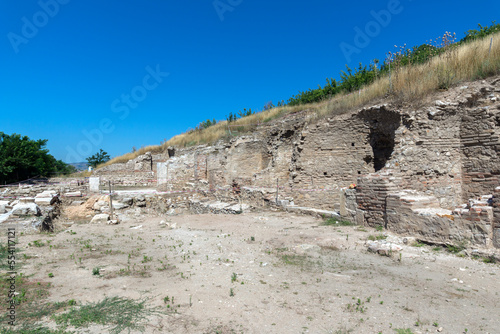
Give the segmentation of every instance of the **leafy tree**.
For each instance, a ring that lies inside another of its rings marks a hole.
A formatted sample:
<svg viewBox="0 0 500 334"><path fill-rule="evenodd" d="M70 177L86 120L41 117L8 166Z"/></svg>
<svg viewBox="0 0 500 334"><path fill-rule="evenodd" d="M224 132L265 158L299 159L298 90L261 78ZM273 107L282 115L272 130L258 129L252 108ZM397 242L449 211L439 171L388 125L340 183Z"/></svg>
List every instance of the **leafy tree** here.
<svg viewBox="0 0 500 334"><path fill-rule="evenodd" d="M49 152L46 148L47 140L32 140L28 137L17 134L8 135L0 131L0 183L11 183L25 180L31 177L44 176L52 176L56 174L67 174L71 173L75 170L73 166L69 166L60 160L56 160Z"/></svg>
<svg viewBox="0 0 500 334"><path fill-rule="evenodd" d="M98 165L106 162L110 160L110 157L107 152L106 152L101 149L100 150L100 151L90 157L86 158L87 161L89 166L91 166L95 168Z"/></svg>

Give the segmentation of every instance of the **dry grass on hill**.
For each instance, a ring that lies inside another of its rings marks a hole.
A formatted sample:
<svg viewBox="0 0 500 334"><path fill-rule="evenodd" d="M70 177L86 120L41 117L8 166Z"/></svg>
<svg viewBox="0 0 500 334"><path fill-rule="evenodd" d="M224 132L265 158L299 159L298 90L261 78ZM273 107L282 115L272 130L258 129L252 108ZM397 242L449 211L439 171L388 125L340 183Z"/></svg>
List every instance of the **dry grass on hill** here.
<svg viewBox="0 0 500 334"><path fill-rule="evenodd" d="M407 101L416 100L433 91L447 88L465 81L488 77L500 73L500 34L495 34L486 38L469 43L456 48L451 48L446 52L426 63L417 65L412 65L394 69L390 79L386 75L360 91L349 94L340 94L329 100L305 105L279 107L239 119L231 123L231 129L237 128L241 131L251 131L255 125L268 122L287 114L307 109L312 114L314 119L345 113L380 98L391 97ZM168 146L187 147L202 144L210 144L222 138L229 136L227 120L203 130L195 130L178 135L159 145L144 147L135 152L128 153L99 166L99 168L116 163L123 163L135 158L149 151L155 153L164 152ZM490 51L490 38L494 39Z"/></svg>

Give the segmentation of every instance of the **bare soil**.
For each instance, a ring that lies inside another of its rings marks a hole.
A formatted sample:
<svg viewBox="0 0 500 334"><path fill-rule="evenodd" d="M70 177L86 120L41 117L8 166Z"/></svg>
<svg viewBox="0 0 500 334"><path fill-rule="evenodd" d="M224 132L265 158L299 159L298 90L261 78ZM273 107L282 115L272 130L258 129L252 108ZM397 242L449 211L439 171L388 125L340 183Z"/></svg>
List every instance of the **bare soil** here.
<svg viewBox="0 0 500 334"><path fill-rule="evenodd" d="M395 333L397 329L411 329L411 333L499 333L500 323L500 266L468 258L462 258L431 246L404 245L402 237L386 234L389 239L402 245L403 250L388 257L367 252L366 242L369 236L377 236L383 233L369 228L350 226L323 226L321 219L278 212L264 212L236 215L182 215L164 218L142 216L128 219L118 225L92 225L88 223L76 223L53 234L25 233L19 236L19 248L26 259L21 271L35 282L51 282L46 301L59 302L73 299L80 305L116 296L146 301L147 306L161 311L144 324L146 333ZM110 326L93 325L86 328L68 328L79 333L108 333ZM45 325L57 328L49 315L42 320ZM95 268L99 268L99 275L95 275Z"/></svg>

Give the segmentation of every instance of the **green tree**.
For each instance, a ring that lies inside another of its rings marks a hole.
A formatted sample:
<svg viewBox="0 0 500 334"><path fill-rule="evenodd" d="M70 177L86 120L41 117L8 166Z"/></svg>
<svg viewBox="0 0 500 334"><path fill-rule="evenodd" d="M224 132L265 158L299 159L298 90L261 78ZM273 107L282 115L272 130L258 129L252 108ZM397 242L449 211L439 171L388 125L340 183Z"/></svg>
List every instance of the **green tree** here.
<svg viewBox="0 0 500 334"><path fill-rule="evenodd" d="M106 162L110 160L110 157L107 152L106 152L101 149L100 150L100 151L90 157L86 158L87 161L89 166L91 166L95 168L98 165Z"/></svg>
<svg viewBox="0 0 500 334"><path fill-rule="evenodd" d="M53 176L58 173L63 174L71 173L74 169L60 160L56 160L49 152L46 148L47 140L32 140L28 137L17 134L8 135L0 131L0 183L11 183L25 180L31 177L44 176L44 177Z"/></svg>

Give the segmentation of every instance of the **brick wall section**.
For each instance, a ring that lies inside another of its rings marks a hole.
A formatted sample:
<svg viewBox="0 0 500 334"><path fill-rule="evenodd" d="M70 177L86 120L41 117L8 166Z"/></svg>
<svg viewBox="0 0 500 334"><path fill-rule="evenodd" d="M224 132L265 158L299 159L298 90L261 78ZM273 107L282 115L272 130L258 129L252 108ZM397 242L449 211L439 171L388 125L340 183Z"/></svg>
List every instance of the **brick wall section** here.
<svg viewBox="0 0 500 334"><path fill-rule="evenodd" d="M387 166L397 170L401 173L401 189L412 189L432 195L438 198L442 207L452 209L462 203L461 175L462 171L462 158L460 152L460 135L461 115L457 112L458 106L453 104L439 106L435 103L418 111L409 111L403 114L403 124L396 132L396 138L397 144L392 157Z"/></svg>
<svg viewBox="0 0 500 334"><path fill-rule="evenodd" d="M392 171L384 171L386 172L372 174L358 178L357 189L357 200L358 208L362 213L363 217L359 218L363 221L357 221L364 225L373 226L382 226L386 227L386 208L387 202L386 200L389 193L397 191L397 179Z"/></svg>
<svg viewBox="0 0 500 334"><path fill-rule="evenodd" d="M500 183L500 127L497 125L499 117L497 112L493 112L488 108L483 107L467 111L463 117L461 127L461 135L463 162L463 200L479 196L482 194L493 194L495 187Z"/></svg>

